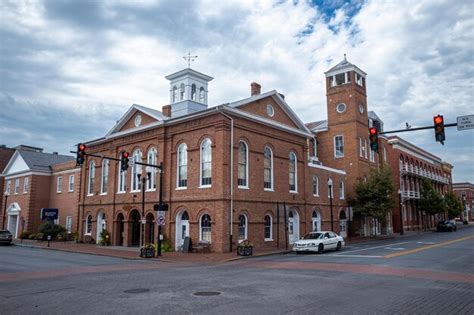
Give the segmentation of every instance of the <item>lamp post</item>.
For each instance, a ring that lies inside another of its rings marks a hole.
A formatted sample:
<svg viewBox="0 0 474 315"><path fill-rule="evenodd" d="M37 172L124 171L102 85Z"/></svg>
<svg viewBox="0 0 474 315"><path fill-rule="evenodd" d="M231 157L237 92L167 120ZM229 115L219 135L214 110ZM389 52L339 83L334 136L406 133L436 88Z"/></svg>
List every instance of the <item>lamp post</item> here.
<svg viewBox="0 0 474 315"><path fill-rule="evenodd" d="M328 187L329 196L330 202L330 207L331 225L331 231L334 232L334 228L333 223L334 225L333 216L333 205L332 207L333 191L332 193L333 182L331 178L329 178L327 183Z"/></svg>
<svg viewBox="0 0 474 315"><path fill-rule="evenodd" d="M145 215L145 187L147 180L150 175L150 173L146 172L147 176L142 176L141 174L137 174L138 180L138 181L142 181L142 204L141 219L142 217L141 224L141 246L145 246L145 226L146 222Z"/></svg>
<svg viewBox="0 0 474 315"><path fill-rule="evenodd" d="M7 206L8 194L5 194L4 209L3 214L2 229L5 229L6 213Z"/></svg>
<svg viewBox="0 0 474 315"><path fill-rule="evenodd" d="M403 208L402 201L402 195L401 197L402 191L400 190L398 190L399 199L400 215L400 235L404 235L403 224L403 217L402 206Z"/></svg>

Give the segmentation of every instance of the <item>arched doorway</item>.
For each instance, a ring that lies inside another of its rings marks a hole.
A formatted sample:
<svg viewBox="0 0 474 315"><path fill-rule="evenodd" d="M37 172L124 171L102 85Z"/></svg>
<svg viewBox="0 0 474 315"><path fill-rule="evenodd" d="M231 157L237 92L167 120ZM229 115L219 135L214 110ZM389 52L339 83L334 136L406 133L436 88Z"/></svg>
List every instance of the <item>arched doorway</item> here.
<svg viewBox="0 0 474 315"><path fill-rule="evenodd" d="M101 234L103 230L106 230L106 216L102 209L100 210L97 216L97 223L96 242L99 243L100 243L101 239Z"/></svg>
<svg viewBox="0 0 474 315"><path fill-rule="evenodd" d="M182 247L184 243L184 239L185 237L189 237L189 217L188 213L185 209L181 209L183 210L179 211L176 217L176 234L175 249L178 250L182 250Z"/></svg>
<svg viewBox="0 0 474 315"><path fill-rule="evenodd" d="M340 212L339 217L340 232L340 236L345 238L347 235L347 220L346 213L344 209L343 208Z"/></svg>
<svg viewBox="0 0 474 315"><path fill-rule="evenodd" d="M155 236L154 238L155 230L155 221L154 216L152 213L148 213L146 217L145 239L145 241L146 244L150 244L154 243L154 242Z"/></svg>
<svg viewBox="0 0 474 315"><path fill-rule="evenodd" d="M133 210L130 214L129 221L129 242L130 246L139 246L140 244L140 215L138 211L137 210Z"/></svg>
<svg viewBox="0 0 474 315"><path fill-rule="evenodd" d="M20 215L21 209L18 203L14 202L8 207L7 211L8 219L7 224L7 228L13 236L13 238L18 238L20 221Z"/></svg>
<svg viewBox="0 0 474 315"><path fill-rule="evenodd" d="M295 208L289 211L288 218L288 229L289 243L292 244L298 240L299 240L299 215Z"/></svg>
<svg viewBox="0 0 474 315"><path fill-rule="evenodd" d="M321 218L320 213L321 212L314 210L312 214L312 231L321 231Z"/></svg>
<svg viewBox="0 0 474 315"><path fill-rule="evenodd" d="M123 246L124 244L124 217L121 213L117 215L117 219L116 226L117 226L116 231L116 244L119 246Z"/></svg>

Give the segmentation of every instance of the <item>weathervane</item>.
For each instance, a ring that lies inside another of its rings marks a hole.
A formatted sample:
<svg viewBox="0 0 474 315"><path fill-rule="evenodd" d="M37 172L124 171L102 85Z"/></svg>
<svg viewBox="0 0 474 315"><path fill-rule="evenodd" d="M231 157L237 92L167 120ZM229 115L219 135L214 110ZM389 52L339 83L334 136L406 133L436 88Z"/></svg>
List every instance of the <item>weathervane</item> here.
<svg viewBox="0 0 474 315"><path fill-rule="evenodd" d="M191 61L195 61L196 57L197 59L198 57L197 55L193 56L190 55L190 51L189 51L187 56L183 56L183 60L184 59L186 60L188 64L188 68L190 68L190 65Z"/></svg>

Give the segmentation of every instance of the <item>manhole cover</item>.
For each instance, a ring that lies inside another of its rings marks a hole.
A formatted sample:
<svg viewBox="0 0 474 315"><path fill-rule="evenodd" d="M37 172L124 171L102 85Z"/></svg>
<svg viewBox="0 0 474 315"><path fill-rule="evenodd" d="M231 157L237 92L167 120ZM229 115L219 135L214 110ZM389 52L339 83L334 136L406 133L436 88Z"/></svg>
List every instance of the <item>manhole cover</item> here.
<svg viewBox="0 0 474 315"><path fill-rule="evenodd" d="M135 294L141 293L145 293L150 291L149 289L141 288L137 288L135 289L125 290L124 293Z"/></svg>
<svg viewBox="0 0 474 315"><path fill-rule="evenodd" d="M195 292L194 295L199 296L213 296L220 295L220 292L214 291L202 291L198 292Z"/></svg>

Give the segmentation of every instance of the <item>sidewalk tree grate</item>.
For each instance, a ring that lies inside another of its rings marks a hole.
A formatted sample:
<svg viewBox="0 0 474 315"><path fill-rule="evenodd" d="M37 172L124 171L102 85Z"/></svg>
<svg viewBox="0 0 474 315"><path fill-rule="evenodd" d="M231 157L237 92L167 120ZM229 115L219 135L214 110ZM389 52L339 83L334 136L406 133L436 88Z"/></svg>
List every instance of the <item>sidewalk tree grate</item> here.
<svg viewBox="0 0 474 315"><path fill-rule="evenodd" d="M145 293L150 291L149 289L141 288L135 288L137 289L133 289L125 290L124 293L135 294L141 293Z"/></svg>
<svg viewBox="0 0 474 315"><path fill-rule="evenodd" d="M219 295L222 293L215 291L200 291L193 293L194 295L199 296L214 296Z"/></svg>

